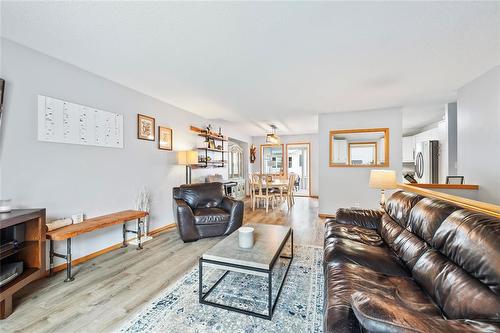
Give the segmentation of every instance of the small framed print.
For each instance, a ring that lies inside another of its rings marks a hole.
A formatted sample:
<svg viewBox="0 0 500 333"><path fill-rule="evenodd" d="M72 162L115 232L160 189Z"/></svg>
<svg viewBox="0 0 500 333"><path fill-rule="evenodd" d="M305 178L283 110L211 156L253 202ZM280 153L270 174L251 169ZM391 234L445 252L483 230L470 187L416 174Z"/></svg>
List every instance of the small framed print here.
<svg viewBox="0 0 500 333"><path fill-rule="evenodd" d="M216 149L215 142L215 140L213 139L209 139L208 144L208 148L211 149Z"/></svg>
<svg viewBox="0 0 500 333"><path fill-rule="evenodd" d="M173 146L173 140L172 129L170 128L165 127L161 126L158 126L158 137L159 139L158 144L158 148L162 150L172 150Z"/></svg>
<svg viewBox="0 0 500 333"><path fill-rule="evenodd" d="M155 141L155 118L139 114L138 115L138 124L137 122L138 129L137 127L138 133L138 139L153 141Z"/></svg>

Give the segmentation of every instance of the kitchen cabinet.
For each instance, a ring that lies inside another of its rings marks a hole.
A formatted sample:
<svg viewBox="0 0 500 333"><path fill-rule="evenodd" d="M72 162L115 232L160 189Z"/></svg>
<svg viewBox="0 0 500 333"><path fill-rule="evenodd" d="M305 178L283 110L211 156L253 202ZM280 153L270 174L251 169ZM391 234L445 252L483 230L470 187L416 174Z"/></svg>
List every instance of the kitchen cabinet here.
<svg viewBox="0 0 500 333"><path fill-rule="evenodd" d="M415 136L410 136L406 137L403 137L402 146L402 150L403 162L414 162L415 160L415 147L416 143Z"/></svg>
<svg viewBox="0 0 500 333"><path fill-rule="evenodd" d="M347 164L347 157L348 159L347 152L347 140L343 139L337 139L333 140L333 163L338 164Z"/></svg>

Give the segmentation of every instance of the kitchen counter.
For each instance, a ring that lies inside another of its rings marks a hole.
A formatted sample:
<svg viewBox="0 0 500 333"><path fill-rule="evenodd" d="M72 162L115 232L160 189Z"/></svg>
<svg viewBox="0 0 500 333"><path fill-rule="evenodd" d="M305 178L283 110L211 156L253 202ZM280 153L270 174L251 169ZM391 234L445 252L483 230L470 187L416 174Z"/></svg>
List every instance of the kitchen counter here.
<svg viewBox="0 0 500 333"><path fill-rule="evenodd" d="M448 189L467 190L477 190L479 189L479 185L466 184L435 184L415 183L407 183L407 185L416 186L416 187L432 189Z"/></svg>
<svg viewBox="0 0 500 333"><path fill-rule="evenodd" d="M477 200L479 185L467 184L437 184L415 183L406 183L404 184L414 187L422 188L444 193L461 197Z"/></svg>

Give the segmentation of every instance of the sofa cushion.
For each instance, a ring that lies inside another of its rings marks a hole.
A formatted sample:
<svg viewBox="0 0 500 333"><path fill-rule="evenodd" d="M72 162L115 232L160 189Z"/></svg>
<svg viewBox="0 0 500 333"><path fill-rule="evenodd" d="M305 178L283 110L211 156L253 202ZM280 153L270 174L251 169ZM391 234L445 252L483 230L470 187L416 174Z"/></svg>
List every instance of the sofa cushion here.
<svg viewBox="0 0 500 333"><path fill-rule="evenodd" d="M388 197L390 198L386 201L385 208L386 213L396 222L402 227L406 228L411 209L423 198L416 194L408 192L398 191Z"/></svg>
<svg viewBox="0 0 500 333"><path fill-rule="evenodd" d="M228 223L230 219L230 214L223 210L218 208L199 208L194 211L195 225L211 224L224 223Z"/></svg>
<svg viewBox="0 0 500 333"><path fill-rule="evenodd" d="M421 239L406 229L403 229L401 233L397 236L393 243L391 248L401 260L405 263L407 267L411 270L419 258L424 253L429 249L429 245Z"/></svg>
<svg viewBox="0 0 500 333"><path fill-rule="evenodd" d="M388 214L384 214L381 219L378 230L378 232L389 247L392 247L395 240L404 229L404 228L393 220Z"/></svg>
<svg viewBox="0 0 500 333"><path fill-rule="evenodd" d="M324 263L327 265L348 263L367 268L373 271L389 275L398 276L409 276L409 273L394 254L385 246L373 246L364 244L353 240L337 238L330 238L325 241L324 256Z"/></svg>
<svg viewBox="0 0 500 333"><path fill-rule="evenodd" d="M377 229L380 219L384 211L379 210L359 209L346 209L342 208L337 210L335 217L337 223L345 224L354 225L361 227L372 229Z"/></svg>
<svg viewBox="0 0 500 333"><path fill-rule="evenodd" d="M436 232L432 241L433 247L439 251L449 259L486 285L496 294L500 296L500 219L467 210L460 210L455 212L444 221Z"/></svg>
<svg viewBox="0 0 500 333"><path fill-rule="evenodd" d="M333 237L348 239L360 242L368 245L379 246L383 243L381 238L375 230L356 226L348 224L340 224L333 221L328 221L325 225L325 239Z"/></svg>
<svg viewBox="0 0 500 333"><path fill-rule="evenodd" d="M500 322L500 297L493 292L488 286L482 283L460 267L455 264L436 250L429 250L420 257L413 268L412 273L413 277L433 299L446 315L449 319L466 319L495 321Z"/></svg>
<svg viewBox="0 0 500 333"><path fill-rule="evenodd" d="M222 183L207 183L193 184L181 185L180 190L180 195L183 200L187 202L190 207L194 210L198 208L207 208L216 207L220 206L220 204L224 196L224 192Z"/></svg>
<svg viewBox="0 0 500 333"><path fill-rule="evenodd" d="M366 292L355 292L351 298L351 305L354 313L364 331L372 333L411 332L427 333L432 332L440 333L457 332L498 332L499 327L493 324L484 323L468 320L445 320L441 316L433 314L423 313L407 307L401 300L370 291Z"/></svg>
<svg viewBox="0 0 500 333"><path fill-rule="evenodd" d="M439 309L422 290L417 286L413 280L407 277L385 275L361 266L349 263L342 264L333 264L327 267L325 274L326 283L325 306L325 332L355 332L359 331L358 324L351 307L351 296L358 291L371 291L378 294L395 299L400 299L407 304L406 306L414 311L418 311L430 315L437 316L441 315Z"/></svg>
<svg viewBox="0 0 500 333"><path fill-rule="evenodd" d="M434 234L444 220L458 208L458 207L450 205L442 201L429 198L422 198L413 208L410 213L408 221L408 229L430 244L434 235Z"/></svg>

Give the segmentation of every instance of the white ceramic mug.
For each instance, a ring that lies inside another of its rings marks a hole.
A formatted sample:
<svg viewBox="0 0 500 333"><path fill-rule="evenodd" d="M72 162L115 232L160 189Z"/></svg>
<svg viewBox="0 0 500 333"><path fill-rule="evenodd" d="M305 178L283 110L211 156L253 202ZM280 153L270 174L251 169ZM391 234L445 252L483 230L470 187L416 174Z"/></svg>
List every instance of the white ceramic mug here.
<svg viewBox="0 0 500 333"><path fill-rule="evenodd" d="M239 235L239 247L242 248L249 249L247 248L252 248L254 244L254 228L250 227L241 227L238 229Z"/></svg>

